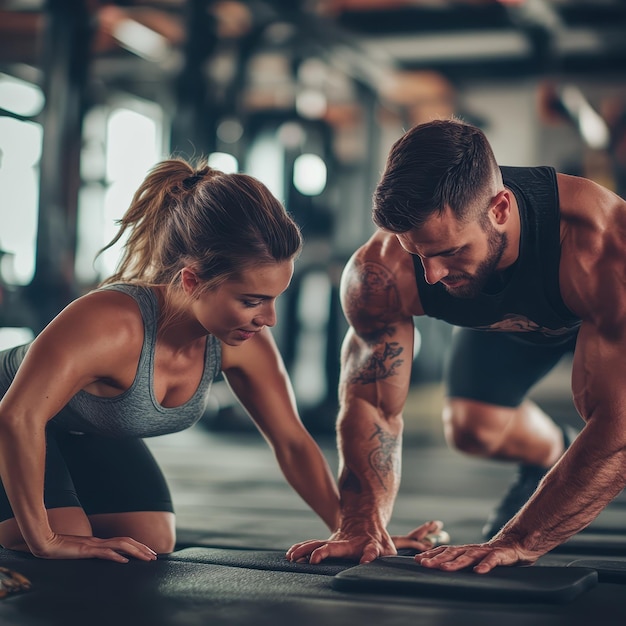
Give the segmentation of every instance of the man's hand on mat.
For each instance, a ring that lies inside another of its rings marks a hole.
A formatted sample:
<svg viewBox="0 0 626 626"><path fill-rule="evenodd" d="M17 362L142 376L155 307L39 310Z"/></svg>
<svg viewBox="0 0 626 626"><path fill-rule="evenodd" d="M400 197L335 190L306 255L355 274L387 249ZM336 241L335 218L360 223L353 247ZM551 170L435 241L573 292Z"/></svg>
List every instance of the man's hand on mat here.
<svg viewBox="0 0 626 626"><path fill-rule="evenodd" d="M121 563L127 563L130 557L145 561L154 561L157 557L155 552L143 544L129 537L119 537L103 539L91 536L81 536L56 534L43 552L37 555L48 559L73 559L96 558L115 561Z"/></svg>
<svg viewBox="0 0 626 626"><path fill-rule="evenodd" d="M517 544L495 539L486 543L455 546L440 546L424 552L415 556L416 562L425 567L447 571L455 571L473 566L473 571L482 574L487 573L497 566L522 565L528 565L534 562L541 554L524 550Z"/></svg>
<svg viewBox="0 0 626 626"><path fill-rule="evenodd" d="M386 531L374 534L365 532L358 534L344 532L340 530L332 534L328 540L311 540L296 544L289 549L286 555L289 561L317 564L328 558L339 558L353 560L365 563L372 561L380 556L397 554L393 541Z"/></svg>
<svg viewBox="0 0 626 626"><path fill-rule="evenodd" d="M391 537L385 529L370 527L363 523L357 527L351 526L350 531L338 529L328 540L311 540L296 544L288 550L286 556L290 561L317 564L328 558L340 558L358 561L362 564L370 562L381 556L397 554L397 548L412 548L420 550L431 548L432 544L430 540L426 539L427 535L439 532L442 527L442 522L432 521L424 524L406 535Z"/></svg>

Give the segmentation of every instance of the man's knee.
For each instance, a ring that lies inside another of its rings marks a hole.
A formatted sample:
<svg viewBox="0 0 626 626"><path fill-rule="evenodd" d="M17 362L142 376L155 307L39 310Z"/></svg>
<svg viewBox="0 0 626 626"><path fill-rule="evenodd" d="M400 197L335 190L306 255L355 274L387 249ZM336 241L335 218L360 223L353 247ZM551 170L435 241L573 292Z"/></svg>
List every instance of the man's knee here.
<svg viewBox="0 0 626 626"><path fill-rule="evenodd" d="M507 426L511 423L516 409L494 405L473 400L458 398L451 398L446 401L443 412L444 435L449 446L467 454L490 457L494 455L500 447L505 436Z"/></svg>

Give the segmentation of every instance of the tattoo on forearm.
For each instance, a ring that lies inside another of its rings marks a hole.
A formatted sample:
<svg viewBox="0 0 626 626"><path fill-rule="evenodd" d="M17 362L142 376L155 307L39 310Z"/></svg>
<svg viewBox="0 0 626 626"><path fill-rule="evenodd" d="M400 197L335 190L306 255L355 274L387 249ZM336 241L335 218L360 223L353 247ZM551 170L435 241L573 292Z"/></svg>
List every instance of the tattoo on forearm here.
<svg viewBox="0 0 626 626"><path fill-rule="evenodd" d="M387 491L386 481L389 475L396 473L396 469L397 462L396 458L397 444L397 437L385 432L380 426L376 425L376 429L370 438L370 442L374 438L378 439L379 444L378 447L371 451L368 457L369 465L373 470L383 488Z"/></svg>

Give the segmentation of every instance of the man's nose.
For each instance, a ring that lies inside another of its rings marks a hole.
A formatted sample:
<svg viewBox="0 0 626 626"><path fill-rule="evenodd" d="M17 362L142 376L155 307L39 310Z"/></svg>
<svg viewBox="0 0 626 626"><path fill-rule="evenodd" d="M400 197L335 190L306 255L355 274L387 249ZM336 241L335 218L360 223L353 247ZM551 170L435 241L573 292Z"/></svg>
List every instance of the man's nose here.
<svg viewBox="0 0 626 626"><path fill-rule="evenodd" d="M427 283L433 285L449 274L449 271L441 260L432 258L428 259L421 258L421 260L424 270L424 276Z"/></svg>

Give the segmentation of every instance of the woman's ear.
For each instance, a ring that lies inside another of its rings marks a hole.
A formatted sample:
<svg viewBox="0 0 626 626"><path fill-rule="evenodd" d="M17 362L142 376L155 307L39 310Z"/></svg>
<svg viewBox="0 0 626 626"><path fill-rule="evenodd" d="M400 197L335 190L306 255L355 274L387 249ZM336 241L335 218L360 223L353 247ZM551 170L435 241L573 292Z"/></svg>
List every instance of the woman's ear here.
<svg viewBox="0 0 626 626"><path fill-rule="evenodd" d="M183 291L187 296L193 296L196 290L200 284L200 281L196 273L193 268L189 267L184 267L180 272L180 276L181 284Z"/></svg>

